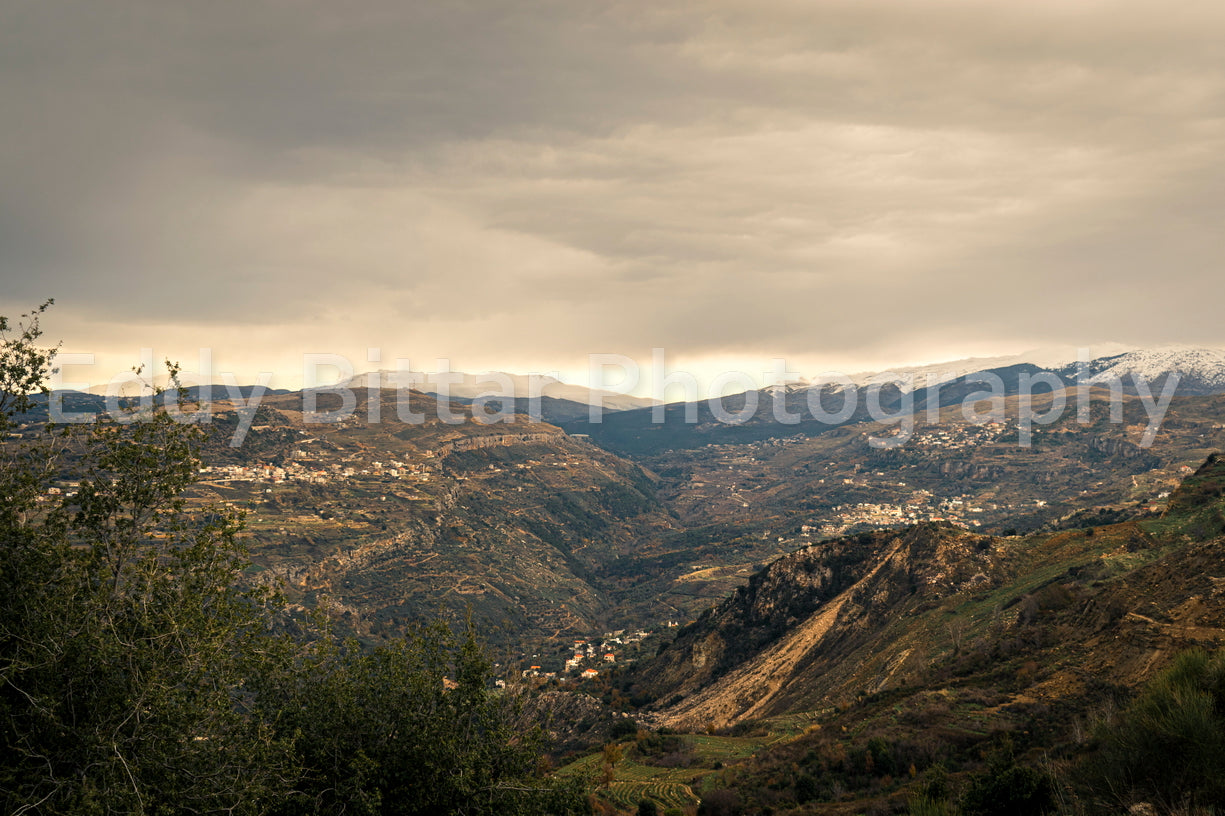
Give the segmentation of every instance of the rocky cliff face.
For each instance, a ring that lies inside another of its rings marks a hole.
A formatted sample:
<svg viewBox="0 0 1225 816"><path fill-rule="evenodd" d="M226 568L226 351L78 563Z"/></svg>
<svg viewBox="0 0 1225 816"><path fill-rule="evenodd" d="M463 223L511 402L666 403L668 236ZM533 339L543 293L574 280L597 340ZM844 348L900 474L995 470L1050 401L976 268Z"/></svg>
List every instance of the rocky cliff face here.
<svg viewBox="0 0 1225 816"><path fill-rule="evenodd" d="M477 450L483 448L521 444L543 443L554 442L565 435L555 430L551 432L518 433L508 434L488 434L480 436L467 436L442 443L435 451L435 455L439 457L445 457L453 453Z"/></svg>

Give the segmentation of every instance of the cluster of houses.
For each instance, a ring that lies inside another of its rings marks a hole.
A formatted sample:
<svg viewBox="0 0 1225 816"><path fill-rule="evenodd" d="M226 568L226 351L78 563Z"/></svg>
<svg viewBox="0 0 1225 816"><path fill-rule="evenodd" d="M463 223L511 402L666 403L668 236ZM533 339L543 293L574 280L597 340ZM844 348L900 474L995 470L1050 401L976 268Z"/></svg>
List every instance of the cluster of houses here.
<svg viewBox="0 0 1225 816"><path fill-rule="evenodd" d="M43 503L59 501L63 498L71 498L76 496L79 488L79 482L73 481L69 482L64 482L57 486L51 486L46 489L45 493L36 497L35 501L38 503Z"/></svg>
<svg viewBox="0 0 1225 816"><path fill-rule="evenodd" d="M522 671L522 677L527 678L578 680L588 680L597 678L601 672L618 663L623 658L621 653L626 645L639 643L651 634L646 631L627 633L624 629L605 633L601 639L575 639L569 652L571 656L565 659L562 671L546 671L542 665L531 665Z"/></svg>
<svg viewBox="0 0 1225 816"><path fill-rule="evenodd" d="M916 431L909 444L917 448L930 448L948 450L966 449L996 441L1011 429L1016 430L1016 422L989 422L981 424L934 425L931 429Z"/></svg>
<svg viewBox="0 0 1225 816"><path fill-rule="evenodd" d="M204 466L199 469L202 480L216 482L265 482L276 484L295 482L314 484L324 484L367 477L402 479L414 478L420 481L428 481L429 475L423 466L393 461L385 462L377 461L357 466L343 465L338 463L311 465L295 460L284 466L270 465L236 465Z"/></svg>
<svg viewBox="0 0 1225 816"><path fill-rule="evenodd" d="M917 490L906 504L861 502L851 505L838 505L831 509L829 519L823 523L815 522L801 526L801 533L806 536L815 533L824 536L836 535L858 525L877 526L891 526L931 521L945 521L967 528L981 526L982 522L972 516L1000 508L996 504L985 508L972 504L967 496L947 498L933 503L931 493Z"/></svg>

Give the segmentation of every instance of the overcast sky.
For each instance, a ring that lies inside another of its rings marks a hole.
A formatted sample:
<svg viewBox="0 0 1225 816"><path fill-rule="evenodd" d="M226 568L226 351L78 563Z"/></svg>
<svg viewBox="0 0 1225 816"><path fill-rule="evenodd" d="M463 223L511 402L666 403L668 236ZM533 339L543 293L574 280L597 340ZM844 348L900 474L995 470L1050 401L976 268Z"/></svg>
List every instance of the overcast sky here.
<svg viewBox="0 0 1225 816"><path fill-rule="evenodd" d="M588 353L617 353L645 361L660 346L674 366L762 368L779 356L803 374L1105 341L1225 345L1225 275L1220 271L1225 221L1225 5L1217 0L1150 2L904 0L704 2L219 2L0 0L0 307L10 315L50 295L58 303L44 324L69 352L95 352L101 366L127 366L145 346L194 366L197 347L210 346L219 370L276 370L278 384L294 385L305 353L343 353L364 370L404 357L431 371L438 356L465 370L585 371ZM367 347L382 348L382 363L366 363Z"/></svg>

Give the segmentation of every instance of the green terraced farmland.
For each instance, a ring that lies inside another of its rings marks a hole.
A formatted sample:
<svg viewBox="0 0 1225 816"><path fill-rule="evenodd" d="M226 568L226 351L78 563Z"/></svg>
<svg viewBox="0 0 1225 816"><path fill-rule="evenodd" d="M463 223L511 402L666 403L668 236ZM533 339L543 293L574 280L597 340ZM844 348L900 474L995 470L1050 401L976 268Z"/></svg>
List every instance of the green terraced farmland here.
<svg viewBox="0 0 1225 816"><path fill-rule="evenodd" d="M768 743L779 740L778 734L760 737L734 737L700 734L681 735L692 759L689 767L663 767L643 763L639 757L629 756L635 743L631 740L621 744L627 756L615 765L613 781L601 790L601 796L619 807L632 809L644 798L654 799L662 808L691 806L698 803L705 778L724 765L747 759ZM598 773L602 760L602 754L593 754L580 759L563 769L562 773Z"/></svg>

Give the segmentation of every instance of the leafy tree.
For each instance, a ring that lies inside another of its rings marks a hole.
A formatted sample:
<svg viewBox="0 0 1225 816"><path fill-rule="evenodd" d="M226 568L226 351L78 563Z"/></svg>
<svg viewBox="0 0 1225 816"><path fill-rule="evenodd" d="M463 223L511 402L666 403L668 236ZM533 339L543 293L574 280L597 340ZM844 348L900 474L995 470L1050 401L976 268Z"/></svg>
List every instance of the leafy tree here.
<svg viewBox="0 0 1225 816"><path fill-rule="evenodd" d="M615 741L629 737L634 737L638 734L639 727L638 723L632 719L627 717L615 720L609 731L609 738Z"/></svg>
<svg viewBox="0 0 1225 816"><path fill-rule="evenodd" d="M7 438L49 374L55 351L39 346L39 319L49 302L12 324L0 317L0 653L0 811L7 813L199 813L565 814L590 812L582 778L557 781L537 771L541 735L515 732L510 701L491 691L491 668L470 630L458 640L441 624L421 628L402 641L371 651L306 627L306 636L276 634L285 622L277 596L242 579L248 562L239 538L243 517L229 508L188 506L183 493L194 481L205 431L171 408L149 407L80 427L23 429L21 442Z"/></svg>
<svg viewBox="0 0 1225 816"><path fill-rule="evenodd" d="M491 688L491 667L470 624L461 639L440 622L411 631L405 638L369 651L353 641L339 643L327 637L316 641L263 690L259 705L280 733L296 735L295 743L306 769L299 791L282 809L288 813L424 814L507 815L587 813L585 778L546 779L538 773L542 742L540 730L524 734L514 729L514 702Z"/></svg>
<svg viewBox="0 0 1225 816"><path fill-rule="evenodd" d="M1055 811L1055 784L1048 773L1017 763L1013 755L1011 741L1007 741L989 758L987 770L971 776L960 800L961 816L1037 816Z"/></svg>
<svg viewBox="0 0 1225 816"><path fill-rule="evenodd" d="M797 776L794 785L794 793L797 802L802 804L816 799L819 794L819 789L817 781L811 774L806 773L802 773Z"/></svg>
<svg viewBox="0 0 1225 816"><path fill-rule="evenodd" d="M85 429L44 433L31 440L5 446L0 477L0 720L3 724L0 798L7 812L157 812L165 810L260 812L296 774L289 746L243 710L244 680L251 672L252 640L265 635L265 591L240 587L236 579L246 560L237 536L242 520L234 512L217 508L205 518L187 511L181 493L194 479L201 429L156 410L131 423L105 419ZM0 342L0 427L14 428L13 414L30 408L29 391L43 386L54 352L37 347L43 305ZM58 496L49 489L68 484Z"/></svg>
<svg viewBox="0 0 1225 816"><path fill-rule="evenodd" d="M743 812L743 805L739 795L733 789L721 788L711 791L703 796L697 811L698 816L737 816Z"/></svg>
<svg viewBox="0 0 1225 816"><path fill-rule="evenodd" d="M952 793L946 768L942 763L936 763L928 768L921 783L909 802L908 812L913 816L951 816L955 811L954 805L949 801Z"/></svg>

